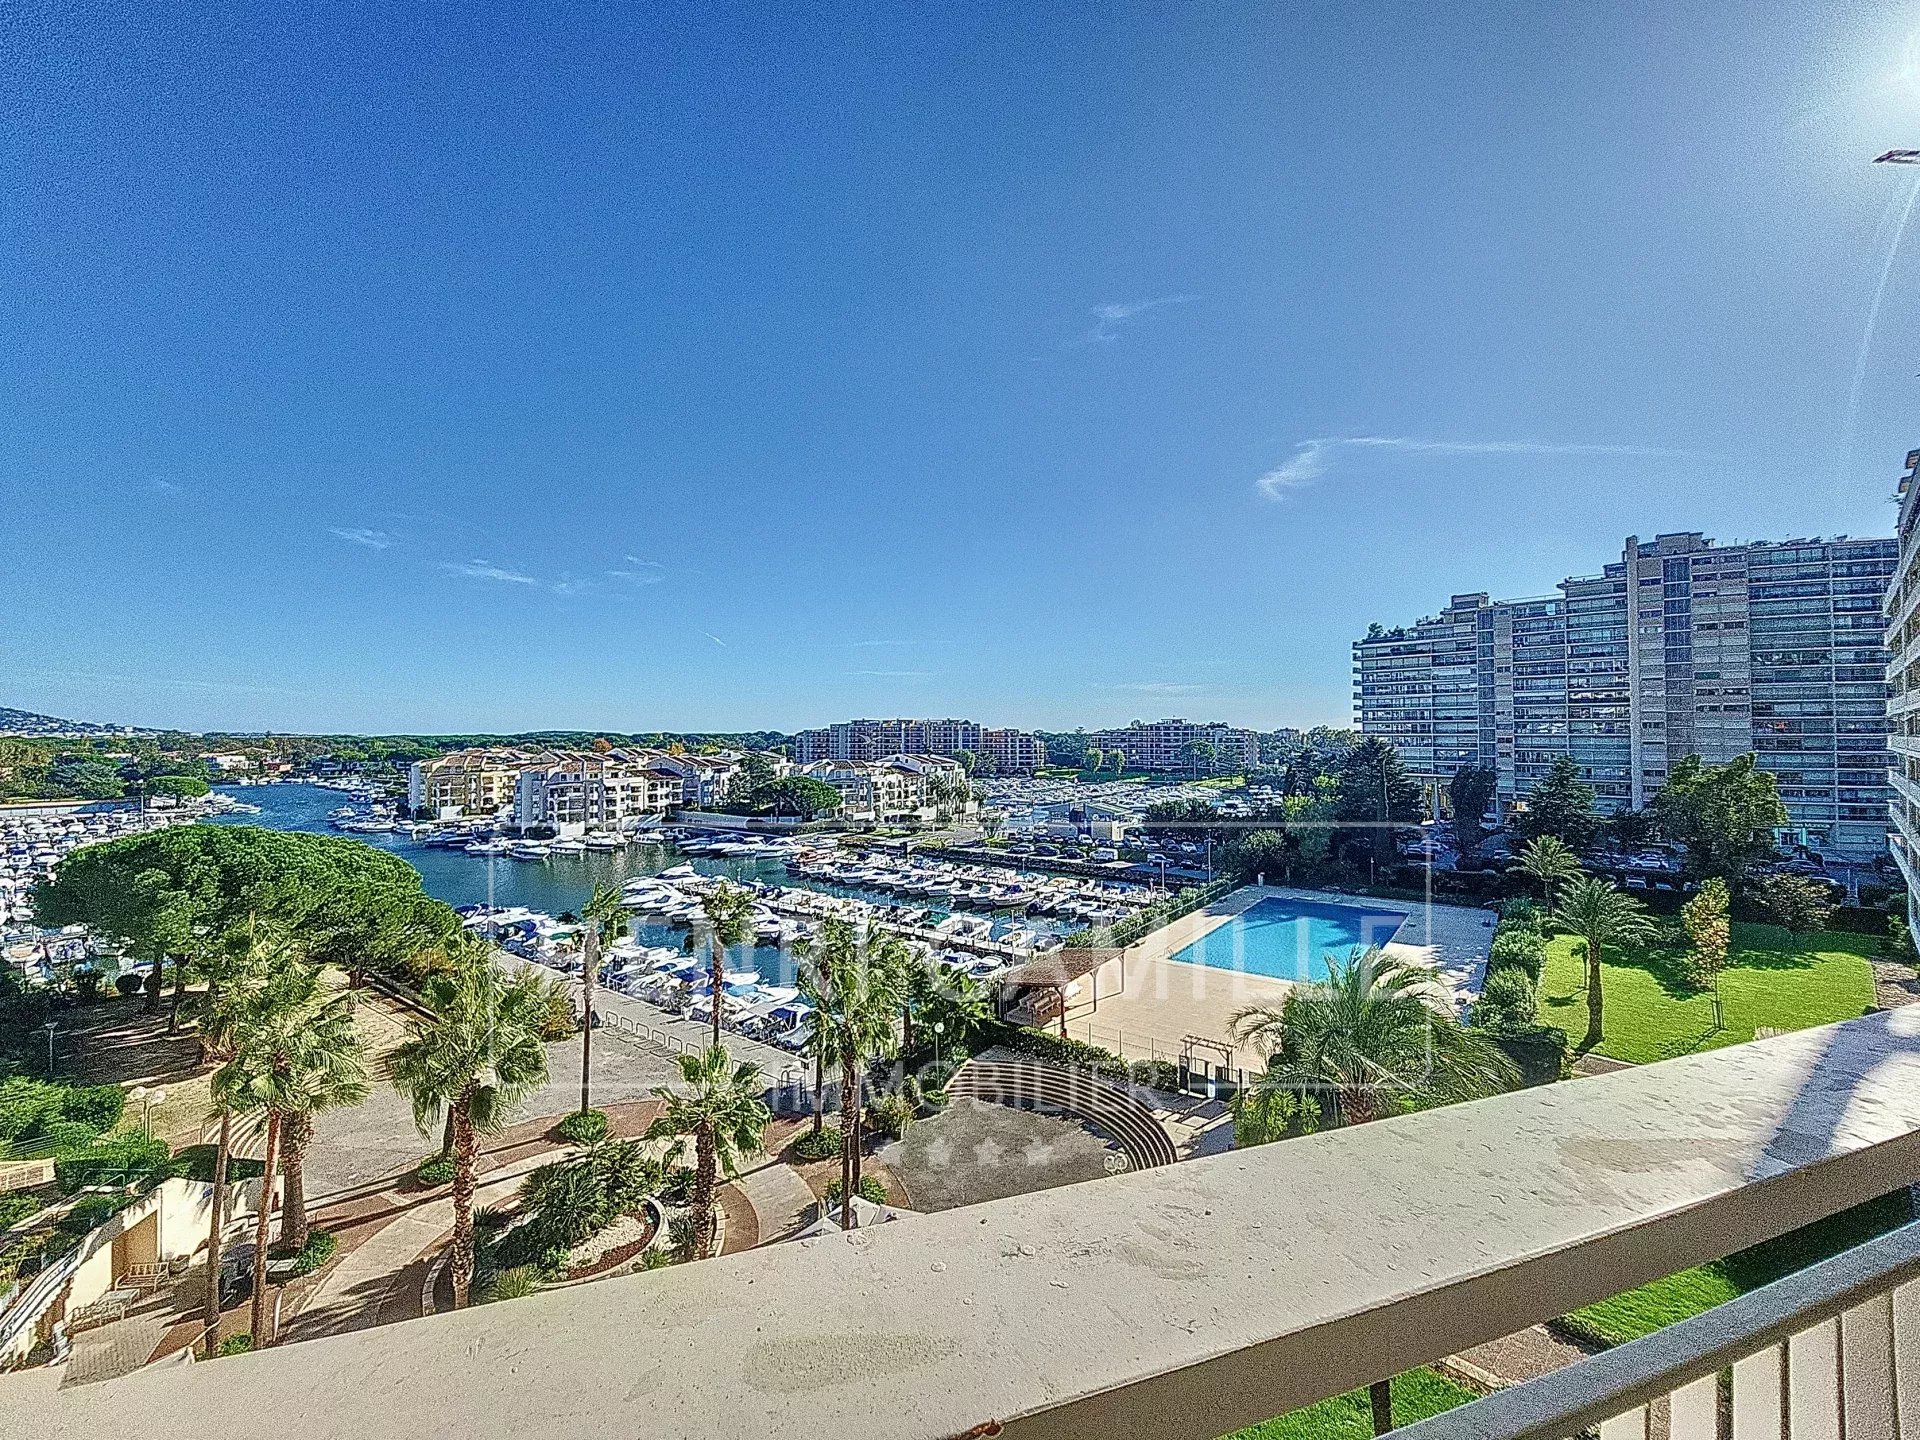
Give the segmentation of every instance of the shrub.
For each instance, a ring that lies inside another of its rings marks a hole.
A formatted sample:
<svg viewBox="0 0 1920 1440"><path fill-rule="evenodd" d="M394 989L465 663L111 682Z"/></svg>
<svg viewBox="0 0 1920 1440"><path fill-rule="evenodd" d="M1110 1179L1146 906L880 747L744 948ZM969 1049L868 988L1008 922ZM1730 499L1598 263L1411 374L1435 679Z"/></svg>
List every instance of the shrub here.
<svg viewBox="0 0 1920 1440"><path fill-rule="evenodd" d="M451 1183L454 1173L454 1163L450 1154L436 1153L425 1158L416 1166L414 1177L420 1184L432 1187Z"/></svg>
<svg viewBox="0 0 1920 1440"><path fill-rule="evenodd" d="M135 1185L156 1177L166 1169L171 1152L165 1142L143 1131L135 1131L100 1139L80 1149L69 1151L55 1159L55 1179L62 1193L70 1194L90 1186L120 1186Z"/></svg>
<svg viewBox="0 0 1920 1440"><path fill-rule="evenodd" d="M515 1266L499 1272L484 1287L480 1296L481 1303L491 1303L524 1297L536 1293L539 1288L540 1278L532 1266Z"/></svg>
<svg viewBox="0 0 1920 1440"><path fill-rule="evenodd" d="M559 1138L579 1145L590 1145L605 1139L609 1131L609 1119L603 1111L596 1109L570 1112L554 1126L553 1133Z"/></svg>
<svg viewBox="0 0 1920 1440"><path fill-rule="evenodd" d="M309 1274L323 1266L337 1251L338 1241L332 1233L317 1229L310 1229L305 1245L294 1257L288 1272L296 1276Z"/></svg>
<svg viewBox="0 0 1920 1440"><path fill-rule="evenodd" d="M79 1199L58 1222L58 1228L71 1234L83 1236L107 1221L133 1201L133 1195L122 1194L89 1194Z"/></svg>
<svg viewBox="0 0 1920 1440"><path fill-rule="evenodd" d="M918 1076L923 1095L933 1098L944 1090L952 1076L968 1057L964 1054L955 1054L948 1052L921 1067Z"/></svg>
<svg viewBox="0 0 1920 1440"><path fill-rule="evenodd" d="M669 1249L657 1246L653 1246L644 1251L641 1258L642 1268L647 1271L663 1268L673 1263L673 1252Z"/></svg>
<svg viewBox="0 0 1920 1440"><path fill-rule="evenodd" d="M38 1213L42 1206L38 1199L26 1191L14 1191L0 1194L0 1231L5 1230Z"/></svg>
<svg viewBox="0 0 1920 1440"><path fill-rule="evenodd" d="M1235 1148L1244 1148L1312 1133L1318 1129L1322 1112L1318 1101L1310 1095L1280 1090L1247 1089L1240 1092L1232 1102Z"/></svg>
<svg viewBox="0 0 1920 1440"><path fill-rule="evenodd" d="M1130 1077L1133 1083L1144 1087L1171 1092L1178 1092L1180 1087L1178 1066L1173 1061L1159 1060L1135 1061L1130 1067Z"/></svg>
<svg viewBox="0 0 1920 1440"><path fill-rule="evenodd" d="M1535 983L1525 970L1515 964L1488 973L1480 997L1473 1007L1472 1023L1483 1028L1525 1028L1534 1024L1537 1012L1537 995Z"/></svg>
<svg viewBox="0 0 1920 1440"><path fill-rule="evenodd" d="M856 1194L861 1198L877 1204L885 1204L887 1198L884 1184L876 1177L869 1174L861 1177L856 1187ZM828 1183L825 1199L827 1206L833 1206L839 1203L842 1190L841 1180L836 1176Z"/></svg>
<svg viewBox="0 0 1920 1440"><path fill-rule="evenodd" d="M563 983L555 981L545 996L545 1007L539 1019L539 1037L547 1041L567 1039L577 1033L577 1026L571 998Z"/></svg>
<svg viewBox="0 0 1920 1440"><path fill-rule="evenodd" d="M130 973L123 973L115 977L114 984L115 990L123 997L131 997L137 994L143 987L144 979L141 975Z"/></svg>
<svg viewBox="0 0 1920 1440"><path fill-rule="evenodd" d="M804 1132L792 1142L790 1149L795 1158L804 1162L821 1161L837 1156L840 1152L842 1143L841 1131L837 1126L825 1125L818 1133L808 1130Z"/></svg>
<svg viewBox="0 0 1920 1440"><path fill-rule="evenodd" d="M1492 1029L1488 1034L1520 1071L1523 1085L1537 1085L1556 1081L1565 1076L1570 1039L1565 1031L1551 1024L1536 1024L1528 1027Z"/></svg>
<svg viewBox="0 0 1920 1440"><path fill-rule="evenodd" d="M98 971L84 967L75 969L70 976L77 999L84 1004L91 1004L98 1000L103 978Z"/></svg>
<svg viewBox="0 0 1920 1440"><path fill-rule="evenodd" d="M1524 972L1530 980L1537 981L1545 958L1545 940L1538 931L1513 927L1503 923L1497 931L1491 944L1487 968L1489 976L1502 969L1516 968Z"/></svg>
<svg viewBox="0 0 1920 1440"><path fill-rule="evenodd" d="M1887 925L1887 934L1882 944L1883 953L1894 959L1909 963L1913 962L1916 952L1905 915L1897 913L1889 913Z"/></svg>
<svg viewBox="0 0 1920 1440"><path fill-rule="evenodd" d="M902 1137L916 1118L917 1106L903 1091L880 1096L868 1108L879 1129L894 1138Z"/></svg>
<svg viewBox="0 0 1920 1440"><path fill-rule="evenodd" d="M216 1357L232 1356L248 1353L252 1347L252 1338L250 1334L243 1333L230 1336L220 1342L216 1350Z"/></svg>
<svg viewBox="0 0 1920 1440"><path fill-rule="evenodd" d="M566 1251L603 1230L619 1216L635 1211L660 1188L664 1175L660 1162L646 1154L641 1142L632 1140L604 1143L534 1170L522 1185L521 1196L529 1242Z"/></svg>
<svg viewBox="0 0 1920 1440"><path fill-rule="evenodd" d="M67 1088L60 1100L60 1115L63 1120L88 1126L94 1134L104 1133L118 1124L124 1113L127 1093L119 1086L110 1084Z"/></svg>
<svg viewBox="0 0 1920 1440"><path fill-rule="evenodd" d="M1543 920L1538 904L1529 897L1517 897L1502 902L1497 908L1502 927L1511 926L1520 929L1540 930Z"/></svg>
<svg viewBox="0 0 1920 1440"><path fill-rule="evenodd" d="M677 1165L668 1170L659 1192L659 1197L664 1203L674 1206L684 1206L690 1202L696 1173L691 1165Z"/></svg>

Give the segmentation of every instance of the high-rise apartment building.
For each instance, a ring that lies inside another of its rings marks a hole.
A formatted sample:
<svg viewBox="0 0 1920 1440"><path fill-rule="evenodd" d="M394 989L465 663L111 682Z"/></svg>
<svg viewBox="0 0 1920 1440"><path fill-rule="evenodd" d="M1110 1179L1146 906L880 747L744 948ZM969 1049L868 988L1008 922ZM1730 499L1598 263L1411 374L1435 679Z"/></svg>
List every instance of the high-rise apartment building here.
<svg viewBox="0 0 1920 1440"><path fill-rule="evenodd" d="M1887 693L1879 606L1897 556L1894 540L1843 538L1719 546L1696 532L1627 540L1622 558L1594 576L1568 578L1551 597L1495 602L1484 594L1455 595L1441 614L1392 631L1377 628L1355 644L1356 707L1362 732L1394 742L1412 772L1439 788L1464 764L1495 767L1502 803L1524 797L1557 757L1569 755L1594 787L1603 809L1644 806L1679 758L1696 753L1716 764L1750 752L1775 776L1792 823L1781 839L1837 855L1869 857L1883 849Z"/></svg>
<svg viewBox="0 0 1920 1440"><path fill-rule="evenodd" d="M895 754L952 756L965 751L988 759L995 771L1029 773L1046 763L1045 743L1031 732L982 726L970 720L938 719L893 719L889 720L853 720L798 733L794 742L794 762L804 765L824 760L876 761Z"/></svg>
<svg viewBox="0 0 1920 1440"><path fill-rule="evenodd" d="M1898 488L1897 567L1884 599L1889 692L1887 704L1889 765L1888 809L1893 824L1888 838L1892 855L1906 882L1909 926L1920 934L1920 497L1920 449L1907 456L1907 470Z"/></svg>

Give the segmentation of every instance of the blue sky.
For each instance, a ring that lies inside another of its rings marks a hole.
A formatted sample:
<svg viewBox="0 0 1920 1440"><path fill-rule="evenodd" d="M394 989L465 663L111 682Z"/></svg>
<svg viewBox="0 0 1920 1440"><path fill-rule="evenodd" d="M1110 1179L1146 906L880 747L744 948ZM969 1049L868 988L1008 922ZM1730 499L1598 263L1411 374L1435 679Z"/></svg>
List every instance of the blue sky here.
<svg viewBox="0 0 1920 1440"><path fill-rule="evenodd" d="M1916 174L1865 163L1886 147L1920 144L1920 5L1497 5L459 6L56 7L28 2L0 20L0 256L0 703L89 718L216 729L792 728L857 714L950 714L1051 728L1180 714L1266 725L1344 721L1353 636L1436 609L1455 590L1532 594L1616 556L1624 535L1697 528L1724 539L1889 531L1899 456L1920 441L1920 235L1887 259Z"/></svg>

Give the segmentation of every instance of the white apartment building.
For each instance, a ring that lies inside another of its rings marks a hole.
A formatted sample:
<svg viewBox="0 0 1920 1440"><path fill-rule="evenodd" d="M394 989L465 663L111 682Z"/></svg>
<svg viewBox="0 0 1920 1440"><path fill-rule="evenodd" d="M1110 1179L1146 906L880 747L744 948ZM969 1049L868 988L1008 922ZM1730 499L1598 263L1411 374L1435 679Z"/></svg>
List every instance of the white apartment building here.
<svg viewBox="0 0 1920 1440"><path fill-rule="evenodd" d="M1235 770L1259 765L1260 741L1257 732L1216 722L1194 722L1184 719L1165 719L1153 722L1135 722L1124 728L1091 732L1087 737L1088 748L1099 748L1110 757L1117 751L1125 754L1128 767L1157 771L1181 771L1193 766L1194 746L1211 746L1216 769Z"/></svg>
<svg viewBox="0 0 1920 1440"><path fill-rule="evenodd" d="M841 819L863 821L924 816L936 807L936 781L940 778L965 779L961 765L943 757L901 754L874 761L828 759L800 766L796 772L832 786L842 796Z"/></svg>
<svg viewBox="0 0 1920 1440"><path fill-rule="evenodd" d="M680 754L648 752L656 768L672 772L680 777L683 786L677 803L693 809L710 809L726 802L742 772L743 756L732 752L713 754Z"/></svg>
<svg viewBox="0 0 1920 1440"><path fill-rule="evenodd" d="M853 720L798 733L794 741L794 760L802 765L828 759L874 761L896 754L926 754L949 757L967 751L988 760L996 771L1026 774L1046 764L1045 742L1032 732L983 726L970 720L940 719L892 719L888 720Z"/></svg>
<svg viewBox="0 0 1920 1440"><path fill-rule="evenodd" d="M502 747L479 747L454 752L410 765L406 800L412 814L423 819L494 818L513 810L517 780L523 768L556 758L549 753Z"/></svg>
<svg viewBox="0 0 1920 1440"><path fill-rule="evenodd" d="M520 828L548 827L567 838L598 829L631 829L681 803L684 778L645 753L613 752L604 754L569 754L549 764L528 765L517 777L512 821Z"/></svg>
<svg viewBox="0 0 1920 1440"><path fill-rule="evenodd" d="M1841 857L1867 859L1885 850L1887 686L1880 606L1897 557L1894 540L1840 537L1720 546L1695 531L1626 541L1622 557L1598 575L1568 578L1554 596L1496 602L1483 593L1456 595L1440 614L1394 630L1376 627L1354 645L1356 711L1361 732L1393 742L1410 772L1437 792L1466 764L1493 767L1502 803L1522 799L1558 757L1570 756L1593 786L1603 812L1646 805L1677 761L1690 753L1717 764L1750 752L1774 776L1791 821L1777 839Z"/></svg>

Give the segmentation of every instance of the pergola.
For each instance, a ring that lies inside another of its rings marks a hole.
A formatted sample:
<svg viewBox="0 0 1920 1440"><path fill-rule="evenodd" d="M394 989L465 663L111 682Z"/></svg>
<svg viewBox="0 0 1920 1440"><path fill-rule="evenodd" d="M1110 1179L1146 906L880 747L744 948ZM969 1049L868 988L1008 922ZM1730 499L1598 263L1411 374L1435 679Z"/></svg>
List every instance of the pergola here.
<svg viewBox="0 0 1920 1440"><path fill-rule="evenodd" d="M1001 987L1053 988L1059 995L1059 1024L1061 1037L1066 1038L1067 988L1078 981L1091 976L1093 980L1092 1008L1098 1011L1098 972L1108 962L1118 958L1121 963L1121 989L1125 984L1124 961L1125 949L1118 947L1092 947L1088 948L1065 948L1045 953L1012 968L995 978Z"/></svg>

